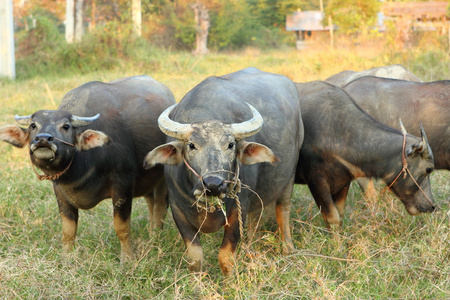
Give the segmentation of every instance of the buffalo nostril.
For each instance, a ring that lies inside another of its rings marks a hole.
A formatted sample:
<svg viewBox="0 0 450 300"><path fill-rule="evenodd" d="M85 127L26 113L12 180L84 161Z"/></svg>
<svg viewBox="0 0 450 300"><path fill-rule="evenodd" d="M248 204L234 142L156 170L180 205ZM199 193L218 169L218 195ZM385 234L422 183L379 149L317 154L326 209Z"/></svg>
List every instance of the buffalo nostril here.
<svg viewBox="0 0 450 300"><path fill-rule="evenodd" d="M39 134L33 139L37 142L41 141L46 142L52 142L54 139L55 138L51 135L46 133L42 133L40 134Z"/></svg>

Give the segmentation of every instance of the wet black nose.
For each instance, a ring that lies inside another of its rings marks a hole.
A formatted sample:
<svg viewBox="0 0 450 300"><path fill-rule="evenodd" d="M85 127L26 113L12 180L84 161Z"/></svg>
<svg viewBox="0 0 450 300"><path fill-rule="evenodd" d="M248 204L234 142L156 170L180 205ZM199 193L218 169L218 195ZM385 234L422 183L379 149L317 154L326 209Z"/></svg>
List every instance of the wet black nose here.
<svg viewBox="0 0 450 300"><path fill-rule="evenodd" d="M34 139L35 142L52 142L54 138L53 137L52 135L45 133L41 133L43 134L38 134Z"/></svg>
<svg viewBox="0 0 450 300"><path fill-rule="evenodd" d="M423 213L428 213L432 212L436 210L436 207L433 205L428 206L424 205L420 205L417 207L420 212Z"/></svg>
<svg viewBox="0 0 450 300"><path fill-rule="evenodd" d="M207 190L207 194L211 194L213 196L218 196L224 193L227 193L228 189L226 184L223 178L218 177L214 176L210 176L203 179L204 186L205 186Z"/></svg>

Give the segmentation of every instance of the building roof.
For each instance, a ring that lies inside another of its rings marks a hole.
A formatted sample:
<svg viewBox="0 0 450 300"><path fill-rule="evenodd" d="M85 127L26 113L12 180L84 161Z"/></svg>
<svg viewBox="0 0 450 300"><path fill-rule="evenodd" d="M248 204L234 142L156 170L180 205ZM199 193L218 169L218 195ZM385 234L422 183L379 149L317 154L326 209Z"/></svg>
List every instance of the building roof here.
<svg viewBox="0 0 450 300"><path fill-rule="evenodd" d="M297 11L290 15L287 15L286 20L286 31L325 31L329 30L328 26L324 26L322 23L324 16L323 12L317 11Z"/></svg>

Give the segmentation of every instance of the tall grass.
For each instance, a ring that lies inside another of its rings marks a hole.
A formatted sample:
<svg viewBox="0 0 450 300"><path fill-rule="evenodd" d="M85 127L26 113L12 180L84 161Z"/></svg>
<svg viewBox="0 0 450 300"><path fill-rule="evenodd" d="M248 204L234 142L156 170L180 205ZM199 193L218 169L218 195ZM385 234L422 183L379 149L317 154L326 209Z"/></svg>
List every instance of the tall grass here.
<svg viewBox="0 0 450 300"><path fill-rule="evenodd" d="M324 230L322 218L306 186L296 186L292 198L291 225L296 252L283 256L277 233L271 232L276 227L273 219L265 220L260 233L252 240L245 238L238 250L235 275L228 279L221 277L217 256L222 237L222 232L201 236L205 257L205 273L197 276L188 273L183 256L185 249L172 218L168 216L163 230L150 237L147 230L148 216L145 201L139 198L134 202L132 218L132 237L137 259L121 268L119 261L120 245L112 226L112 205L108 199L89 211L81 211L75 251L66 257L61 254L61 224L57 207L50 183L36 180L26 151L0 142L0 298L6 299L264 299L450 299L450 195L449 172L439 171L432 174L433 194L440 211L415 217L409 216L400 201L390 195L376 200L366 200L355 185L350 190L343 229L332 234ZM112 68L95 70L89 72L75 71L59 77L42 74L14 81L0 80L0 125L12 123L14 114L27 115L39 109L56 109L64 94L71 89L91 80L107 81L124 76L147 74L167 85L179 101L185 93L207 76L220 75L250 66L285 75L298 82L324 79L345 69L361 70L392 63L401 63L411 70L420 70L420 77L432 80L450 78L448 51L432 49L395 54L372 50L370 55L361 47L330 50L326 44L302 51L291 50L263 51L250 48L234 53L216 53L198 58L188 53L158 50L153 54L154 64L131 64L125 59L118 60Z"/></svg>

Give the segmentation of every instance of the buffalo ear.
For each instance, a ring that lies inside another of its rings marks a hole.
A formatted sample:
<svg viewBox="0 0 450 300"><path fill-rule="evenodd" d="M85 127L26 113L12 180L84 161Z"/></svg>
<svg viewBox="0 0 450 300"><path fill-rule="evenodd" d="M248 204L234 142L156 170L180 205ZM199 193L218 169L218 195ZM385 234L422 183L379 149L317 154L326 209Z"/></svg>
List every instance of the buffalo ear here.
<svg viewBox="0 0 450 300"><path fill-rule="evenodd" d="M27 129L22 128L16 125L6 125L2 127L0 127L0 139L13 145L13 146L21 148L28 144L30 139L29 130Z"/></svg>
<svg viewBox="0 0 450 300"><path fill-rule="evenodd" d="M239 153L238 154L238 158L242 164L247 165L264 162L268 162L273 163L279 161L279 160L274 154L270 148L261 144L253 142L248 142L241 140L239 143L238 149Z"/></svg>
<svg viewBox="0 0 450 300"><path fill-rule="evenodd" d="M146 155L144 159L144 169L148 169L158 164L176 165L182 161L182 155L183 143L180 141L174 141L169 143L159 146L155 148Z"/></svg>
<svg viewBox="0 0 450 300"><path fill-rule="evenodd" d="M430 159L434 159L431 147L429 144L428 140L423 127L420 123L421 140L420 142L412 145L406 152L407 156L410 156L414 154L420 154L425 158Z"/></svg>
<svg viewBox="0 0 450 300"><path fill-rule="evenodd" d="M85 130L77 136L77 142L76 146L78 150L83 151L91 149L96 147L100 147L105 145L109 143L111 141L109 137L104 133L100 131L90 130Z"/></svg>

